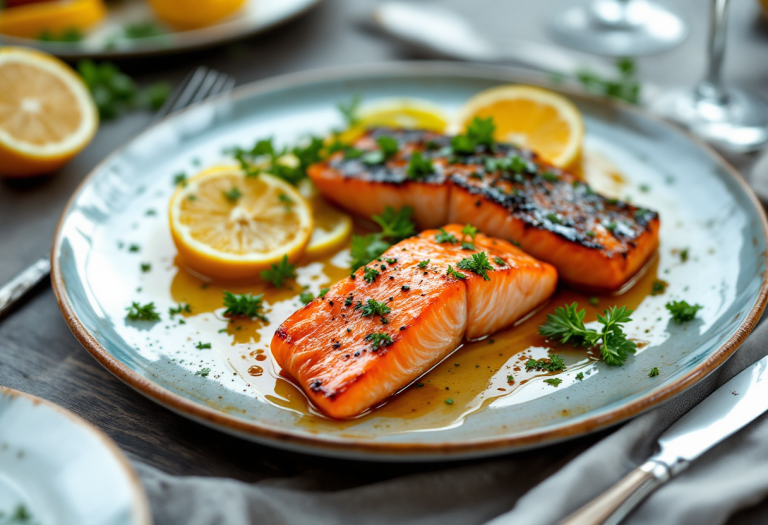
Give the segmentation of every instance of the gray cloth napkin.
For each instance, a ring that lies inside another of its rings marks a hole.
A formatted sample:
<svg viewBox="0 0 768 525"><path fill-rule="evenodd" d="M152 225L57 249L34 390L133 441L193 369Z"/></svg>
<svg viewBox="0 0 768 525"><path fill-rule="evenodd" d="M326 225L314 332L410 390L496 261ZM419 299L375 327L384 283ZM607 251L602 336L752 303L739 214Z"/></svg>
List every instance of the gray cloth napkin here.
<svg viewBox="0 0 768 525"><path fill-rule="evenodd" d="M678 418L723 383L768 352L768 323L760 325L728 362L697 385L662 406L635 419L613 431L541 449L490 459L426 468L424 472L351 487L344 480L349 462L338 461L339 468L318 474L249 484L227 479L170 476L144 464L135 464L150 498L156 525L229 525L255 523L262 525L304 524L321 525L369 524L467 525L487 523L491 525L522 524L526 525L553 524L607 488L649 456L656 437ZM768 493L768 417L762 417L700 458L687 471L658 490L626 521L627 525L768 523L768 503L730 519L737 511L760 503Z"/></svg>

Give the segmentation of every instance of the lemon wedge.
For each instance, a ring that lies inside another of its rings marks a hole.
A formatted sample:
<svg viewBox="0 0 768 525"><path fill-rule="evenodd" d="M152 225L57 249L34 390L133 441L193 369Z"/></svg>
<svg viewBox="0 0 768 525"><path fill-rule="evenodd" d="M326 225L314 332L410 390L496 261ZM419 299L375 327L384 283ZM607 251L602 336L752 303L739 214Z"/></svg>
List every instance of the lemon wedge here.
<svg viewBox="0 0 768 525"><path fill-rule="evenodd" d="M465 104L456 121L457 132L463 130L475 117L484 118L492 117L496 127L495 138L501 142L507 142L531 149L539 154L543 158L558 167L570 167L576 165L581 155L584 132L584 125L582 117L575 105L566 98L554 92L537 87L522 85L505 85L486 90L474 96Z"/></svg>
<svg viewBox="0 0 768 525"><path fill-rule="evenodd" d="M248 177L237 167L219 166L201 172L176 190L169 203L169 218L172 237L183 262L197 273L219 280L239 280L257 277L260 272L287 256L290 262L294 262L302 256L313 232L312 211L306 199L291 185L279 178L262 172L256 177Z"/></svg>
<svg viewBox="0 0 768 525"><path fill-rule="evenodd" d="M88 90L80 78L67 64L56 58L41 52L23 48L5 47L0 50L0 174L11 176L39 175L56 170L84 148L91 140L98 127L98 113Z"/></svg>
<svg viewBox="0 0 768 525"><path fill-rule="evenodd" d="M107 9L102 0L71 0L67 1L43 2L30 3L7 9L0 9L0 33L21 38L36 39L47 32L53 35L58 35L69 30L76 30L83 32L102 20L107 15Z"/></svg>
<svg viewBox="0 0 768 525"><path fill-rule="evenodd" d="M424 129L444 133L448 125L449 119L441 109L428 101L412 98L399 98L378 101L364 107L360 111L358 123L340 134L338 139L344 142L352 142L357 138L368 128L382 126L411 129Z"/></svg>

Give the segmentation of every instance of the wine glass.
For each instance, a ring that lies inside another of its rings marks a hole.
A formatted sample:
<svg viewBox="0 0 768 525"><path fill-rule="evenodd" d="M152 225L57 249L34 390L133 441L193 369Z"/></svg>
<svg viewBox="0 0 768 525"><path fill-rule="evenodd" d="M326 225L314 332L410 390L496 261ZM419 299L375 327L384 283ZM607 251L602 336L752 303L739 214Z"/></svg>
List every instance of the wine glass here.
<svg viewBox="0 0 768 525"><path fill-rule="evenodd" d="M721 73L725 49L727 19L729 0L711 0L711 18L708 45L708 68L704 79L692 89L674 90L663 95L650 107L663 116L688 128L695 134L723 150L740 153L747 152L759 149L768 143L768 104L760 98L738 89L727 88L723 85Z"/></svg>
<svg viewBox="0 0 768 525"><path fill-rule="evenodd" d="M646 0L581 0L560 10L550 19L549 28L552 37L564 46L591 53L612 56L634 56L652 54L667 50L681 43L687 35L687 28L681 18L656 3Z"/></svg>

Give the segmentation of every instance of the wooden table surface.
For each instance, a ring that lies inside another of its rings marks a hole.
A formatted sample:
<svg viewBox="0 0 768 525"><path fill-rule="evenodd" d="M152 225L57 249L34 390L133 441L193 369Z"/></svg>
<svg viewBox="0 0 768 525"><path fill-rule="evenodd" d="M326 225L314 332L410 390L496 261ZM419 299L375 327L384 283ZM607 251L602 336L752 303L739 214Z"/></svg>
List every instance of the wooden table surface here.
<svg viewBox="0 0 768 525"><path fill-rule="evenodd" d="M48 284L0 322L0 384L40 396L75 412L111 436L130 457L158 467L169 473L226 476L250 481L322 470L333 463L333 469L347 469L349 484L362 483L435 466L378 465L374 470L358 463L317 459L264 447L221 434L172 413L128 388L104 369L78 344L64 321ZM412 58L416 57L361 26L375 0L325 0L320 6L288 25L263 36L188 55L128 61L118 64L142 85L162 79L178 84L188 71L201 64L232 74L241 84L282 73L327 66ZM137 113L103 124L91 146L53 177L23 181L0 180L0 282L5 282L48 250L61 211L76 186L100 160L140 131L150 118L148 114ZM728 81L758 91L768 99L768 25L760 17L754 0L733 0L725 73ZM680 0L664 2L684 14L692 30L688 40L674 51L640 60L641 76L661 85L691 85L703 74L707 2ZM449 3L495 39L503 42L504 35L547 41L544 28L546 17L559 2L475 0L471 3L453 0ZM754 159L748 156L735 159L740 168L747 169ZM574 445L559 445L574 452Z"/></svg>

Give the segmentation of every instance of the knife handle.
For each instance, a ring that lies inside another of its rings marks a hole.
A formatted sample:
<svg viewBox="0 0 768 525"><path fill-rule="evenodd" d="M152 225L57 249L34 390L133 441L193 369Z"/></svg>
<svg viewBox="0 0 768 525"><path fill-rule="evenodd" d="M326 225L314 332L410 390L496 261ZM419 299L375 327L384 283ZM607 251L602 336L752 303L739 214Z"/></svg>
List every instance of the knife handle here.
<svg viewBox="0 0 768 525"><path fill-rule="evenodd" d="M46 255L30 266L23 271L6 284L0 287L0 318L9 311L13 305L50 274L51 268L50 259L50 255Z"/></svg>
<svg viewBox="0 0 768 525"><path fill-rule="evenodd" d="M671 474L667 466L653 460L648 461L632 471L601 495L585 505L563 520L557 525L615 525L619 523L641 502L657 488L671 478Z"/></svg>

